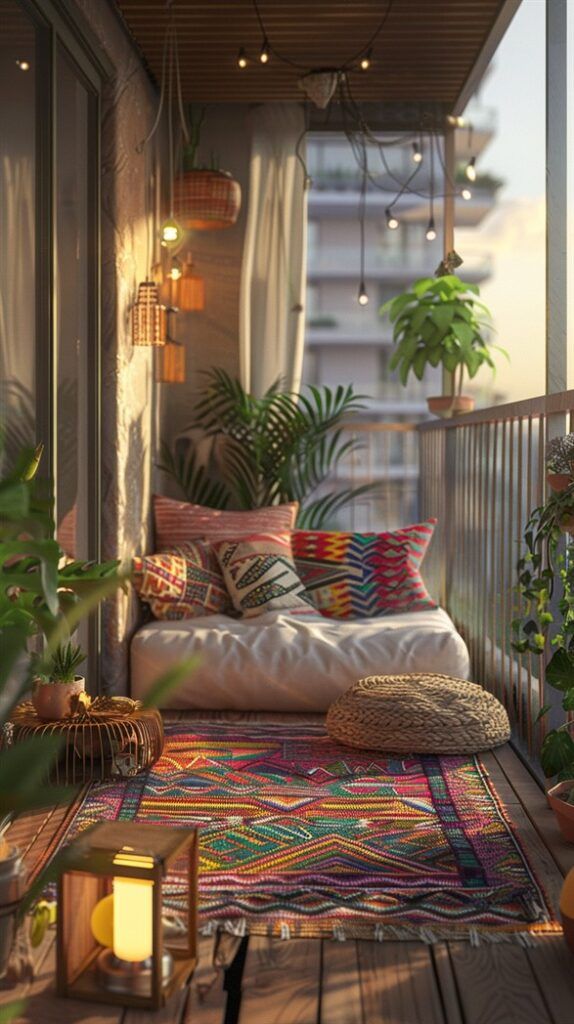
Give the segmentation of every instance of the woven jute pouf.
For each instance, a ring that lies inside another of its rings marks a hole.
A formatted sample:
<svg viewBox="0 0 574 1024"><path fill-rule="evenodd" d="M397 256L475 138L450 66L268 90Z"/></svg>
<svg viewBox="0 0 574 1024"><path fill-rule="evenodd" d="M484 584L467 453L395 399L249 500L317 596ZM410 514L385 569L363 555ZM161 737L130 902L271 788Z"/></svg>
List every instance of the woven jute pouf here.
<svg viewBox="0 0 574 1024"><path fill-rule="evenodd" d="M408 753L462 754L474 753L506 743L510 736L510 725L506 711L496 697L476 684L444 675L420 673L404 675L367 677L352 685L328 710L327 729L331 737L349 746L403 754Z"/></svg>

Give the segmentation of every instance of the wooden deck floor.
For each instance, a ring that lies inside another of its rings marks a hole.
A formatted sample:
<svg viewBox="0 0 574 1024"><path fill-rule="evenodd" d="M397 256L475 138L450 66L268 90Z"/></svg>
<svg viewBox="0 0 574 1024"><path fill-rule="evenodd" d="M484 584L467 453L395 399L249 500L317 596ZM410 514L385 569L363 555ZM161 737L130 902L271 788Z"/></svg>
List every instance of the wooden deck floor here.
<svg viewBox="0 0 574 1024"><path fill-rule="evenodd" d="M158 1014L58 999L54 991L55 957L54 935L50 934L37 952L36 978L19 992L0 992L0 1005L22 995L28 1002L19 1020L36 1024L146 1024L297 1024L574 1024L574 960L560 936L541 937L528 949L512 943L474 947L462 941L442 942L429 946L418 942L343 942L295 939L284 941L255 937L243 939L227 936L200 939L200 962L186 989L172 999L171 1004ZM574 866L574 847L562 841L542 791L509 746L484 757L497 789L521 835L540 878L556 902L565 872ZM24 850L30 869L48 846L66 811L60 809L48 814L36 813L13 824L10 837Z"/></svg>

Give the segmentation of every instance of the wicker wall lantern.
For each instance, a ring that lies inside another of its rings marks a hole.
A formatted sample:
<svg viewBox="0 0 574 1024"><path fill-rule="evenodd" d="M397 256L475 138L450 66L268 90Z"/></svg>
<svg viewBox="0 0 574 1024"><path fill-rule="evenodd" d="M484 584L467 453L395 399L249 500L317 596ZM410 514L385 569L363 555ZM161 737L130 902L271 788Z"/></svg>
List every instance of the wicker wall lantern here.
<svg viewBox="0 0 574 1024"><path fill-rule="evenodd" d="M157 346L164 345L166 341L166 311L164 306L160 304L157 284L153 281L145 281L139 285L137 300L132 309L132 344L140 346Z"/></svg>
<svg viewBox="0 0 574 1024"><path fill-rule="evenodd" d="M190 829L166 829L162 826L121 822L103 822L78 839L68 849L58 888L57 955L57 989L60 996L155 1010L160 1009L174 992L183 986L196 965L197 833ZM185 858L188 881L188 903L185 923L174 944L164 946L164 925L163 886L169 869Z"/></svg>
<svg viewBox="0 0 574 1024"><path fill-rule="evenodd" d="M182 276L180 280L179 307L181 311L190 312L200 312L204 310L205 306L205 291L204 280L195 270L192 259L191 254L188 254L184 267Z"/></svg>

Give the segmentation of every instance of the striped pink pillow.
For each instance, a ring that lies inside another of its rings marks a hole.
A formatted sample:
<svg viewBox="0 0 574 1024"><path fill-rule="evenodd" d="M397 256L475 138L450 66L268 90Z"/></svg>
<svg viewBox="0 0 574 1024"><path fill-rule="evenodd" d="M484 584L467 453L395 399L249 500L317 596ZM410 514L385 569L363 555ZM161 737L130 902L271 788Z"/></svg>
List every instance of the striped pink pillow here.
<svg viewBox="0 0 574 1024"><path fill-rule="evenodd" d="M156 548L160 549L184 542L199 539L204 539L210 542L239 538L261 532L270 532L275 533L292 530L295 524L298 506L296 502L259 509L243 511L223 511L175 500L154 494L153 502L156 542Z"/></svg>

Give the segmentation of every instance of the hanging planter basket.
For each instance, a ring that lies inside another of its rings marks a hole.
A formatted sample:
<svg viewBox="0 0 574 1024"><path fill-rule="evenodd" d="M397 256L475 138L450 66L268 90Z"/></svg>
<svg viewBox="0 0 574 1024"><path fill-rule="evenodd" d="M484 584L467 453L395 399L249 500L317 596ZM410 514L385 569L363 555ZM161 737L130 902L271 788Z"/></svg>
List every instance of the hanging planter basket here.
<svg viewBox="0 0 574 1024"><path fill-rule="evenodd" d="M230 227L236 222L241 206L241 188L238 182L227 172L219 170L193 169L184 171L174 182L174 214L177 221L187 229L200 230L215 230Z"/></svg>

